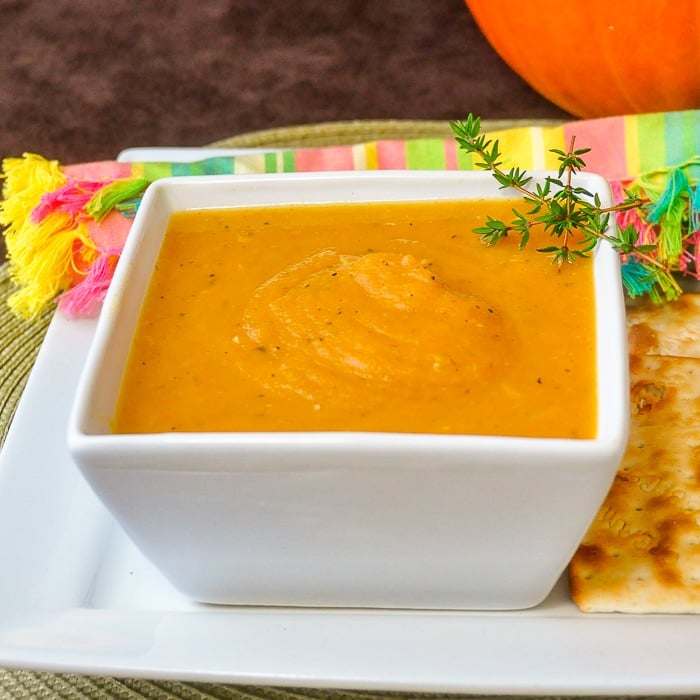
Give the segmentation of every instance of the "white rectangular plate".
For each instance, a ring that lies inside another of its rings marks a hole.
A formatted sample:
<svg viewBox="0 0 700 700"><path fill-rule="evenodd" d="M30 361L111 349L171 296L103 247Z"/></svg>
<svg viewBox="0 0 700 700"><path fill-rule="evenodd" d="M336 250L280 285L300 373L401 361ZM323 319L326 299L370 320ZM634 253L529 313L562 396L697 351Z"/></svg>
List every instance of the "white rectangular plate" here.
<svg viewBox="0 0 700 700"><path fill-rule="evenodd" d="M68 455L65 444L66 421L76 384L95 328L92 321L69 321L57 315L52 322L0 456L0 666L106 675L286 686L503 694L690 694L700 692L700 666L696 643L700 636L700 616L583 615L571 602L563 579L543 605L528 611L495 613L217 607L193 604L172 588L135 548L92 493ZM145 160L146 153L132 149L128 158Z"/></svg>

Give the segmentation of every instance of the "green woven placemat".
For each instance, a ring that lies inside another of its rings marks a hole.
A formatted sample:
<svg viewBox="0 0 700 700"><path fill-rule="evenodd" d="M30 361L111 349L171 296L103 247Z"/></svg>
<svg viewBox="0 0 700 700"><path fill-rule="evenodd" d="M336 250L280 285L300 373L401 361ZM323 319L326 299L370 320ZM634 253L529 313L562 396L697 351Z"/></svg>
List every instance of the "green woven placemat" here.
<svg viewBox="0 0 700 700"><path fill-rule="evenodd" d="M434 121L426 120L355 120L330 122L270 129L228 137L208 145L212 147L258 148L317 147L353 144L385 139L447 138L454 136L447 120ZM517 120L482 120L482 128L487 131L506 129L522 126L549 126L561 124L561 120L543 119L527 119Z"/></svg>
<svg viewBox="0 0 700 700"><path fill-rule="evenodd" d="M74 674L60 674L20 671L0 671L0 700L50 698L65 698L69 700L115 698L126 700L145 698L152 700L173 700L177 699L198 700L409 700L458 700L463 697L472 700L484 699L488 696L380 692L267 687L169 681L160 681L87 676ZM525 697L518 700L529 700Z"/></svg>
<svg viewBox="0 0 700 700"><path fill-rule="evenodd" d="M0 328L2 332L0 344L0 446L3 443L18 401L23 390L49 323L52 313L49 308L38 320L31 323L20 321L11 313L7 304L7 299L12 289L8 265L4 263L0 268Z"/></svg>
<svg viewBox="0 0 700 700"><path fill-rule="evenodd" d="M180 698L192 700L379 700L417 698L421 700L467 698L477 699L488 697L481 695L398 693L325 689L279 688L208 683L131 679L64 673L37 672L25 670L0 669L0 700L46 698L84 699L101 698L172 700ZM448 137L451 133L446 122L395 120L339 122L274 129L237 136L215 142L212 147L295 147L356 143L384 138L398 138ZM0 441L4 441L16 407L53 314L50 309L33 323L21 322L9 312L6 301L12 289L7 263L0 267ZM557 122L524 120L484 121L484 127L491 130L516 126L552 124ZM612 700L612 696L602 697L598 700ZM526 699L543 696L517 696Z"/></svg>

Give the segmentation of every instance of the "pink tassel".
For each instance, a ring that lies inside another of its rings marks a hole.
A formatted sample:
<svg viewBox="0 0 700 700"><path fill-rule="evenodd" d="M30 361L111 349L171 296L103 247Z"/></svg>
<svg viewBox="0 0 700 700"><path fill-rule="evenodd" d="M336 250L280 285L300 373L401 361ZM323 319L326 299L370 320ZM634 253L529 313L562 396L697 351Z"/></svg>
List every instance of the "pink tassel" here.
<svg viewBox="0 0 700 700"><path fill-rule="evenodd" d="M685 244L679 262L679 268L682 273L696 279L700 279L700 231L695 231L693 234L685 239Z"/></svg>
<svg viewBox="0 0 700 700"><path fill-rule="evenodd" d="M640 207L619 212L616 215L617 222L620 228L624 230L631 225L634 227L638 235L637 244L652 245L656 243L658 235L656 227L643 219L640 215ZM618 203L624 200L626 197L623 183L619 181L611 181L610 184L614 203Z"/></svg>
<svg viewBox="0 0 700 700"><path fill-rule="evenodd" d="M58 309L67 315L73 317L89 317L94 316L105 296L111 281L116 263L118 251L108 251L100 254L90 267L86 276L76 285L58 297Z"/></svg>
<svg viewBox="0 0 700 700"><path fill-rule="evenodd" d="M88 317L96 315L110 285L118 258L122 251L131 223L129 219L118 212L113 211L100 222L88 221L87 226L90 237L99 252L98 258L92 261L81 279L70 289L59 296L58 303L59 310L69 316L76 317Z"/></svg>
<svg viewBox="0 0 700 700"><path fill-rule="evenodd" d="M54 191L44 194L35 208L31 211L31 219L33 223L39 223L51 214L58 211L67 213L74 217L80 216L85 206L99 190L105 186L106 182L84 181L76 181L72 180Z"/></svg>

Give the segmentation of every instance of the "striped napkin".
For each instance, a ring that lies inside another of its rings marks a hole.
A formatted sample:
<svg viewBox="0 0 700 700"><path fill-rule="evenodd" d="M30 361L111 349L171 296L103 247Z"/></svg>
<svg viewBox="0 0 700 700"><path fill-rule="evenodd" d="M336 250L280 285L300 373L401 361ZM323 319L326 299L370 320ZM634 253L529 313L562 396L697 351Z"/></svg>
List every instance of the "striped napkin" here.
<svg viewBox="0 0 700 700"><path fill-rule="evenodd" d="M59 310L71 317L95 314L110 282L141 196L150 183L160 178L197 175L362 170L396 170L473 169L472 157L459 149L454 139L435 139L387 140L343 146L259 151L186 163L122 163L113 161L63 165L34 154L3 160L3 200L0 204L0 225L4 226L11 275L16 288L8 303L17 315L35 319L47 305L57 302ZM566 150L575 136L576 148L591 148L585 158L588 170L608 178L615 198L622 199L626 190L644 197L649 203L646 213L633 221L643 242L652 242L665 235L679 242L676 258L670 262L682 273L696 277L700 266L700 198L697 185L700 175L700 111L623 116L566 123L558 126L520 127L493 132L488 135L499 141L505 169L516 166L529 170L557 170L559 163L552 149ZM646 290L631 287L633 295Z"/></svg>

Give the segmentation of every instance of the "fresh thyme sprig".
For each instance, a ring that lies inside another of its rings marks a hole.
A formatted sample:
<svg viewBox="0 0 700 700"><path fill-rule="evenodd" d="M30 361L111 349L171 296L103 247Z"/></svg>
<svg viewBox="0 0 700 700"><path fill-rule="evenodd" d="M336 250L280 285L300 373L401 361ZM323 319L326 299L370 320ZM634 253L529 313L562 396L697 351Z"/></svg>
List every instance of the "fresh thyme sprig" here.
<svg viewBox="0 0 700 700"><path fill-rule="evenodd" d="M552 244L536 249L540 252L551 255L554 263L560 266L586 256L591 252L599 240L606 240L624 259L634 259L642 269L652 298L670 300L680 296L681 290L668 265L657 258L657 245L637 243L638 233L632 224L623 229L616 224L614 233L609 232L610 217L616 213L641 207L644 201L626 192L624 200L610 207L603 207L600 198L582 187L574 185L574 175L585 167L584 155L589 152L589 148L575 149L574 138L567 151L552 149L559 161L558 175L546 177L544 182L533 182L528 172L518 167L503 169L499 141L490 139L481 132L481 120L470 113L464 121L455 121L450 124L460 148L478 158L474 162L475 167L490 171L502 188L512 188L519 192L526 207L524 212L513 210L513 221L507 222L487 216L486 224L473 230L489 247L512 233L519 236L521 249L529 242L531 229L540 225L553 239Z"/></svg>

